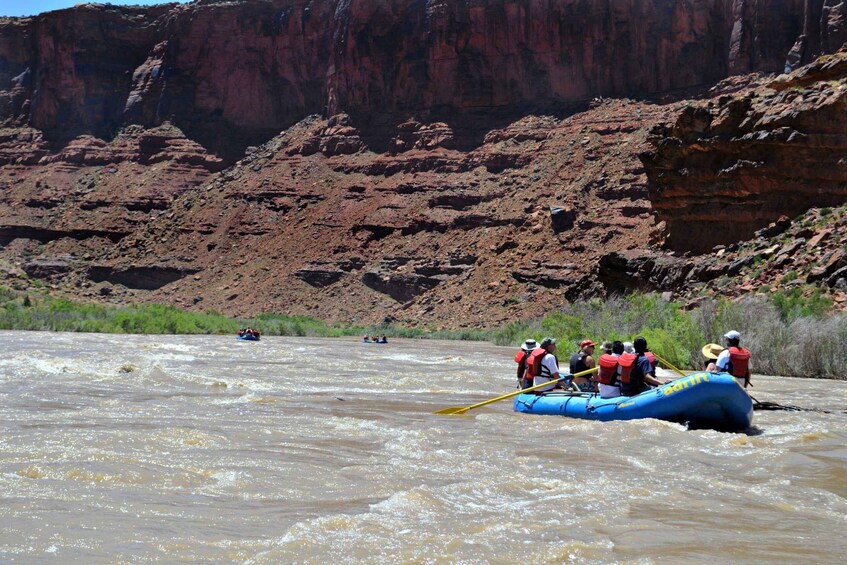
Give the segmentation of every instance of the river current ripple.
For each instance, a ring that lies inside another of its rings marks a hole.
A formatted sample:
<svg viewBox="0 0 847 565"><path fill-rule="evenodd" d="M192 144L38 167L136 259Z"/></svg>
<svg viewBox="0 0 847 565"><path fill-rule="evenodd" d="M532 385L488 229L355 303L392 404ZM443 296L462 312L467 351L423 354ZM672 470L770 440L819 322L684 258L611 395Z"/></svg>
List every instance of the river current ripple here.
<svg viewBox="0 0 847 565"><path fill-rule="evenodd" d="M0 332L0 402L0 562L115 563L183 562L310 563L682 563L841 562L847 546L847 382L755 377L753 393L759 400L831 410L824 412L758 412L748 434L726 434L652 420L604 423L514 414L509 400L456 416L433 416L434 409L471 404L513 390L513 350L480 343L398 340L386 345L363 344L354 339L264 338L255 344L221 336L149 336Z"/></svg>

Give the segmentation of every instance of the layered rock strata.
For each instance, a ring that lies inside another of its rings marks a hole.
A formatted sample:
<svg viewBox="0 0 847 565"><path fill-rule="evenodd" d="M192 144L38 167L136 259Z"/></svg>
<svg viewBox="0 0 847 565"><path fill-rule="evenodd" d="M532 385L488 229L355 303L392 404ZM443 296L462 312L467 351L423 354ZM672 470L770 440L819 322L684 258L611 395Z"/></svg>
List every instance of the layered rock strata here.
<svg viewBox="0 0 847 565"><path fill-rule="evenodd" d="M88 5L23 20L0 19L0 252L20 285L26 276L41 279L56 292L116 303L152 301L242 315L272 311L361 324L395 320L405 324L455 327L489 325L541 316L563 301L634 288L665 290L682 295L742 292L723 283L731 270L749 285L772 284L742 247L699 260L650 247L656 243L707 250L717 242L682 234L680 225L698 226L695 216L681 216L694 198L667 147L678 143L682 159L693 159L690 176L709 177L708 163L695 160L696 136L734 158L723 176L743 180L759 150L751 143L753 158L735 152L733 138L779 129L769 122L739 134L768 97L799 115L771 119L809 135L795 123L811 123L819 110L823 136L840 82L838 66L798 69L782 91L756 89L753 79L732 78L715 87L727 95L691 109L675 100L695 90L701 94L728 74L751 71L779 72L831 49L842 33L843 4L824 0L773 3L736 1L444 0L214 1L143 8ZM733 233L738 209L748 223L762 225L791 208L766 202L763 183L760 206L745 213L735 192L721 195L725 213L713 231ZM837 293L842 263L825 253L803 264L799 279L822 282ZM791 147L815 159L807 145L774 136L771 144L783 151L766 178L778 185L777 168L789 169ZM648 131L659 123L674 123L652 130L657 149L645 163L654 182L651 189L638 155L648 150ZM797 186L811 206L810 176ZM651 103L622 97L656 95ZM680 181L662 185L665 172ZM837 245L835 234L817 244ZM792 106L808 96L809 107Z"/></svg>
<svg viewBox="0 0 847 565"><path fill-rule="evenodd" d="M756 71L781 72L786 65L799 65L837 47L844 34L845 5L828 0L796 0L774 3L739 0L632 0L611 2L594 0L484 0L472 3L461 0L319 0L247 0L239 2L202 1L137 8L85 4L27 19L0 19L0 123L37 127L58 141L86 134L107 138L125 124L155 126L170 120L194 140L231 159L248 144L263 141L310 114L350 113L376 149L385 133L412 115L429 123L452 120L455 142L477 143L486 130L477 120L490 123L497 114L513 119L530 111L568 108L597 96L631 96L673 91L714 82L728 75Z"/></svg>
<svg viewBox="0 0 847 565"><path fill-rule="evenodd" d="M667 226L666 246L674 250L708 251L714 246L751 238L755 231L783 216L795 217L811 207L839 205L847 200L847 170L844 163L847 140L847 51L824 57L788 75L783 75L744 95L720 97L707 103L694 104L684 109L673 124L661 124L651 131L651 140L656 149L641 156L650 181L650 199L659 217Z"/></svg>

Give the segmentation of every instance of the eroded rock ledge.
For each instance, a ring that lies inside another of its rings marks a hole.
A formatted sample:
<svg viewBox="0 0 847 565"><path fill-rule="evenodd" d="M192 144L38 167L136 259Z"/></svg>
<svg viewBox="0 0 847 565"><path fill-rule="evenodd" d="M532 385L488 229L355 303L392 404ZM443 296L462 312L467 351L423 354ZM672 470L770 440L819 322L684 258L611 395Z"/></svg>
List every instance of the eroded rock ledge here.
<svg viewBox="0 0 847 565"><path fill-rule="evenodd" d="M795 217L811 207L839 205L847 200L847 73L847 52L840 50L790 74L781 76L744 95L729 96L689 106L681 112L675 123L658 125L651 132L650 140L656 149L641 155L649 181L650 200L659 217L666 225L666 246L680 251L707 251L717 244L728 244L753 237L754 232L783 216Z"/></svg>

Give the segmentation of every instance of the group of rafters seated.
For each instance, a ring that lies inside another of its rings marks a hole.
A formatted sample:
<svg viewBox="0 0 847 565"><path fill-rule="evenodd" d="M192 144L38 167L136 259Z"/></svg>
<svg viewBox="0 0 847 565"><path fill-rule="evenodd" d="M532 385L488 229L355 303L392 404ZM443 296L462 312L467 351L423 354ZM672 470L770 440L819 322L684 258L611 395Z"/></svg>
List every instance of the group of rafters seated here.
<svg viewBox="0 0 847 565"><path fill-rule="evenodd" d="M388 343L387 337L383 334L381 337L376 335L372 336L366 335L363 338L363 342L368 343Z"/></svg>
<svg viewBox="0 0 847 565"><path fill-rule="evenodd" d="M248 328L243 328L238 330L237 335L240 337L251 337L260 338L260 331L251 327L246 327Z"/></svg>
<svg viewBox="0 0 847 565"><path fill-rule="evenodd" d="M646 339L640 335L632 343L617 341L603 343L603 354L595 361L594 355L596 346L589 338L581 342L579 351L570 357L569 374L560 374L556 355L556 339L544 338L539 346L534 339L527 339L515 357L519 387L523 389L551 383L534 390L538 394L558 388L569 388L575 391L592 393L597 391L603 399L624 396L633 396L670 382L659 380L656 376L657 357L649 350ZM734 330L725 334L727 349L715 344L705 345L702 351L707 358L706 370L714 372L726 372L732 374L743 387L748 386L750 375L749 351L739 346L740 334Z"/></svg>

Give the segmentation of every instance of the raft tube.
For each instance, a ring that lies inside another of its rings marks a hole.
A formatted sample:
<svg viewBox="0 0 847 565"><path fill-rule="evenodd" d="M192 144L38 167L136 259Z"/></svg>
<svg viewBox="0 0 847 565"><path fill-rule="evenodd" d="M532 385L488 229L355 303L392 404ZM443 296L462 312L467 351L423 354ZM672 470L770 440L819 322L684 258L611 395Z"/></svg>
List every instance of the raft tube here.
<svg viewBox="0 0 847 565"><path fill-rule="evenodd" d="M237 337L238 340L249 341L259 341L260 337L259 336L251 335L242 335Z"/></svg>
<svg viewBox="0 0 847 565"><path fill-rule="evenodd" d="M603 399L596 393L571 393L559 391L536 395L531 393L518 395L514 402L514 411L539 415L558 415L598 421L628 420L644 418L652 418L686 424L693 429L708 428L723 431L743 431L751 426L753 417L753 403L746 392L731 375L724 373L699 372L684 377L667 384L632 397L622 397Z"/></svg>

